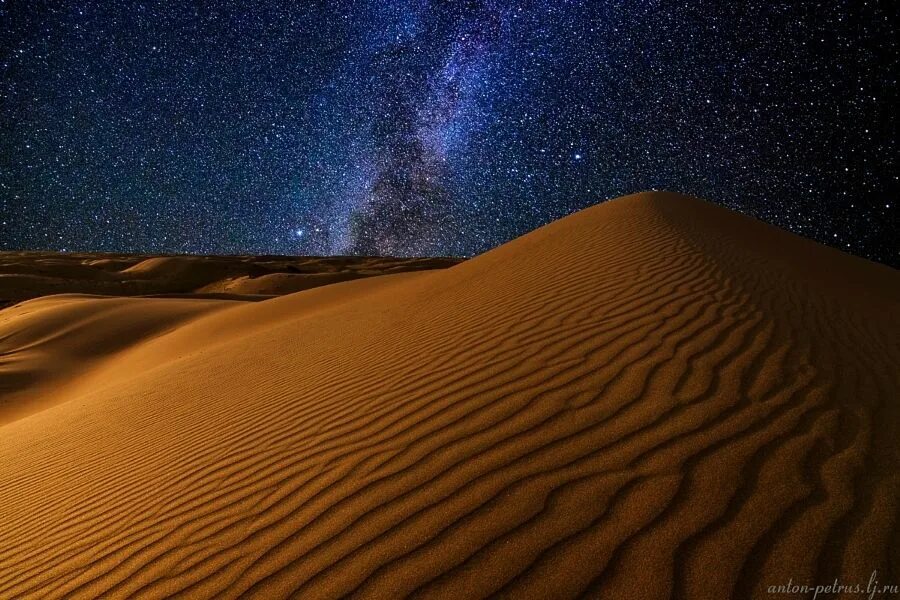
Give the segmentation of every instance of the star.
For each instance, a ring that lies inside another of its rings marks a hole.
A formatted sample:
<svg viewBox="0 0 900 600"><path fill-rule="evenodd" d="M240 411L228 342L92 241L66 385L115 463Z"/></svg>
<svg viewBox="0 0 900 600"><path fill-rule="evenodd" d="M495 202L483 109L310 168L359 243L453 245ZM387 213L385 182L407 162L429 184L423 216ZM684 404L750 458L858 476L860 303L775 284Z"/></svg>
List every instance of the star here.
<svg viewBox="0 0 900 600"><path fill-rule="evenodd" d="M150 253L479 254L558 217L620 195L655 188L690 193L869 259L900 266L891 198L896 185L896 111L885 110L894 95L897 46L884 4L823 1L811 21L801 5L750 0L735 6L701 0L694 4L656 3L651 11L639 3L488 0L424 0L363 3L336 0L313 12L306 4L264 0L238 8L206 7L182 0L160 5L133 0L64 7L5 2L0 27L0 121L16 125L0 136L0 213L5 221L0 249L59 249ZM749 49L747 39L766 39L767 44Z"/></svg>

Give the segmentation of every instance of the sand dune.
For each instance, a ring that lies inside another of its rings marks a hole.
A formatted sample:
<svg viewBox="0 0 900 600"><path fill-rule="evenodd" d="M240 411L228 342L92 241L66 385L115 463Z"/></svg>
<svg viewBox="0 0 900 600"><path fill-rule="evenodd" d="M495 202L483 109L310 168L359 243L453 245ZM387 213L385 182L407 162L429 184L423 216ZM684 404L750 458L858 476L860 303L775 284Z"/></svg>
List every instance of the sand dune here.
<svg viewBox="0 0 900 600"><path fill-rule="evenodd" d="M63 294L27 301L0 312L0 424L43 408L61 397L59 388L73 379L83 378L97 364L131 346L159 334L200 315L231 306L236 303L218 300L122 298L71 295Z"/></svg>
<svg viewBox="0 0 900 600"><path fill-rule="evenodd" d="M223 256L143 256L88 253L0 252L0 308L21 301L53 294L72 293L122 296L209 293L280 295L336 282L385 274L443 268L459 263L460 259L446 258L333 257Z"/></svg>
<svg viewBox="0 0 900 600"><path fill-rule="evenodd" d="M46 408L0 425L0 598L238 597L507 598L765 598L768 586L788 583L866 583L875 569L881 582L900 584L900 410L900 277L896 271L837 252L702 201L655 192L626 197L577 213L453 268L344 282L256 303L173 299L104 300L81 298L36 300L0 313L3 349L34 348L27 371L39 374L43 361L89 361L45 386ZM138 315L159 303L154 323L142 328ZM77 324L69 337L56 333L63 321Z"/></svg>

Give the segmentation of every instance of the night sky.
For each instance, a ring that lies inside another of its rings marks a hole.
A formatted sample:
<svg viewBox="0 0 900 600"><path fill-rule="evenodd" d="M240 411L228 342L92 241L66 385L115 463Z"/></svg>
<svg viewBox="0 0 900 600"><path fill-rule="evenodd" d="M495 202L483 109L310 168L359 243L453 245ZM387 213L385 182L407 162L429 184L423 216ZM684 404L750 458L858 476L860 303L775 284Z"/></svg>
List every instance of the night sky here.
<svg viewBox="0 0 900 600"><path fill-rule="evenodd" d="M666 1L442 1L410 0L267 2L172 2L0 0L0 248L183 253L466 255L479 253L575 210L631 192L661 188L695 194L854 254L894 265L900 264L900 245L896 241L898 172L896 100L898 53L887 2Z"/></svg>

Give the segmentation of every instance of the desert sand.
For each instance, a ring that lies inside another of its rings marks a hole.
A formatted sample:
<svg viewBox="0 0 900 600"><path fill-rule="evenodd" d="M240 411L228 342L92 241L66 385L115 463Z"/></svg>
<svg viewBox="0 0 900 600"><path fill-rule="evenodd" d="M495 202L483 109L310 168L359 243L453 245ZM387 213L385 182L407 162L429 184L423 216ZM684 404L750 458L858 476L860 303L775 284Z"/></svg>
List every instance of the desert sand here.
<svg viewBox="0 0 900 600"><path fill-rule="evenodd" d="M198 293L199 297L130 298L64 295L37 298L0 310L0 598L248 597L473 598L763 598L772 584L867 583L876 569L880 583L900 583L900 273L839 252L700 200L666 193L646 193L613 200L562 219L482 255L446 269L389 274L326 285L261 301L255 296L304 289L286 270L249 273L216 266L178 290L133 281L161 281L176 268L168 258L109 258L101 265L81 265L78 278L47 257L45 272L19 276L44 291L145 294ZM52 288L45 279L86 282L93 276L106 288Z"/></svg>
<svg viewBox="0 0 900 600"><path fill-rule="evenodd" d="M187 255L149 256L96 253L57 253L33 252L0 252L0 308L20 301L52 294L71 293L125 296L154 295L189 295L194 298L203 295L209 298L257 300L338 282L386 274L448 267L459 263L461 259L447 258L334 257L227 256L193 256Z"/></svg>

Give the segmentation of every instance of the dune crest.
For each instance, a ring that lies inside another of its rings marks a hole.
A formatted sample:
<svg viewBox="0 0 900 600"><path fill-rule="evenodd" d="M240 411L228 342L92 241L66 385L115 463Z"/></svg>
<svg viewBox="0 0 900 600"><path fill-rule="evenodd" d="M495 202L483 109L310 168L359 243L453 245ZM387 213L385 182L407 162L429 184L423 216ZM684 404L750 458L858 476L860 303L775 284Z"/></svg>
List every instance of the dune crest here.
<svg viewBox="0 0 900 600"><path fill-rule="evenodd" d="M0 426L0 597L84 598L103 597L355 597L666 598L764 597L769 584L867 582L874 569L882 582L900 584L898 529L900 277L897 272L832 250L697 199L648 192L615 200L574 214L448 270L353 281L196 315L103 359L103 386L59 387L52 407Z"/></svg>

